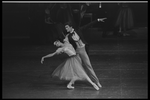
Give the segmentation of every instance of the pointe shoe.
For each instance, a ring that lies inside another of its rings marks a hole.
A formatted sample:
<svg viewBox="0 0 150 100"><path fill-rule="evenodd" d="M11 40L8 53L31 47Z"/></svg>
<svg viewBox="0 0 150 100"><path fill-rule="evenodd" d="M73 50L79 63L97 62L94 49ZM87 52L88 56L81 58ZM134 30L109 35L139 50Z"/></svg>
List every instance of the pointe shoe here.
<svg viewBox="0 0 150 100"><path fill-rule="evenodd" d="M102 85L99 83L96 84L101 88L102 88Z"/></svg>
<svg viewBox="0 0 150 100"><path fill-rule="evenodd" d="M99 90L99 88L94 82L93 87L97 90Z"/></svg>
<svg viewBox="0 0 150 100"><path fill-rule="evenodd" d="M70 89L74 89L74 87L70 85L67 85L67 88Z"/></svg>

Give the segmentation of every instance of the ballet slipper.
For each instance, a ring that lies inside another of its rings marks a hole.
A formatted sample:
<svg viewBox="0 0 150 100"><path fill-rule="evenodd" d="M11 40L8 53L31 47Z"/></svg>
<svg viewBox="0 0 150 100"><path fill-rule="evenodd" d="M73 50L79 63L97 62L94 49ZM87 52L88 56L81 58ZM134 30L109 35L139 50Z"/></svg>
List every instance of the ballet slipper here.
<svg viewBox="0 0 150 100"><path fill-rule="evenodd" d="M67 86L67 88L72 89L73 89L75 88L71 85L74 84L70 82Z"/></svg>
<svg viewBox="0 0 150 100"><path fill-rule="evenodd" d="M96 84L101 88L102 88L102 85L99 83Z"/></svg>
<svg viewBox="0 0 150 100"><path fill-rule="evenodd" d="M93 87L97 90L99 90L99 87L94 83L93 82Z"/></svg>
<svg viewBox="0 0 150 100"><path fill-rule="evenodd" d="M67 84L67 88L70 89L74 89L74 87L69 84L68 86Z"/></svg>

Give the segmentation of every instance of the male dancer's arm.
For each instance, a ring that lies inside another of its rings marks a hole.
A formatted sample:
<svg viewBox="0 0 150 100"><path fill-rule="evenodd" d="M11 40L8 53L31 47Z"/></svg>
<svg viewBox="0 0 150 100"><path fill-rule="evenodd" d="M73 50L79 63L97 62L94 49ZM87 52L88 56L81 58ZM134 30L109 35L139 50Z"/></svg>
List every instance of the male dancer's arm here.
<svg viewBox="0 0 150 100"><path fill-rule="evenodd" d="M74 31L71 33L73 33L72 38L76 43L77 47L80 47L78 48L85 46L85 45L82 41L78 34Z"/></svg>
<svg viewBox="0 0 150 100"><path fill-rule="evenodd" d="M80 29L83 30L88 28L94 24L101 21L102 22L104 22L105 19L108 19L106 18L99 18L95 20L81 27Z"/></svg>

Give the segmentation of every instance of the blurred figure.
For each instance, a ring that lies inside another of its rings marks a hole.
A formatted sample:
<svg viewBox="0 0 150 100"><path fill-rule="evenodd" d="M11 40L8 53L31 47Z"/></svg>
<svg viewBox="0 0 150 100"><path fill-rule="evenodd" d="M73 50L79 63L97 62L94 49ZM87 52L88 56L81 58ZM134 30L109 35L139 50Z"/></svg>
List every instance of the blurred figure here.
<svg viewBox="0 0 150 100"><path fill-rule="evenodd" d="M59 4L59 8L57 12L56 11L54 12L58 14L56 16L57 22L58 23L66 24L64 23L69 22L75 23L74 22L74 21L72 13L70 4L62 3L63 4Z"/></svg>
<svg viewBox="0 0 150 100"><path fill-rule="evenodd" d="M119 32L119 35L127 36L129 34L124 33L127 31L133 28L134 26L133 13L130 7L129 8L129 4L125 3L118 4L120 5L120 8L117 19L116 20L115 27L119 29L118 34Z"/></svg>
<svg viewBox="0 0 150 100"><path fill-rule="evenodd" d="M53 14L52 16L53 12L52 11L56 4L49 3L51 4L48 4L45 10L45 20L46 26L45 24L46 36L46 40L49 44L50 41L51 44L56 40L57 36L56 23L53 18Z"/></svg>
<svg viewBox="0 0 150 100"><path fill-rule="evenodd" d="M102 30L103 32L102 36L105 37L111 35L116 35L114 31L115 29L115 21L117 16L118 4L116 3L106 3L108 4L103 4L103 6L102 6L104 9L106 13L106 18L107 18L103 24L102 22ZM110 34L111 33L113 34Z"/></svg>
<svg viewBox="0 0 150 100"><path fill-rule="evenodd" d="M79 8L80 6L79 11L79 18L78 27L81 27L82 24L81 23L84 16L87 11L87 8L91 5L87 3L83 3L85 4L79 4Z"/></svg>
<svg viewBox="0 0 150 100"><path fill-rule="evenodd" d="M71 12L71 8L69 4L63 3L58 4L52 3L50 4L49 4L45 10L46 15L45 19L45 23L47 23L47 36L49 37L48 39L52 41L50 42L55 42L53 41L57 39L55 38L59 38L62 39L65 37L62 35L66 33L63 33L65 29L64 27L64 23L69 22L74 23L73 17Z"/></svg>

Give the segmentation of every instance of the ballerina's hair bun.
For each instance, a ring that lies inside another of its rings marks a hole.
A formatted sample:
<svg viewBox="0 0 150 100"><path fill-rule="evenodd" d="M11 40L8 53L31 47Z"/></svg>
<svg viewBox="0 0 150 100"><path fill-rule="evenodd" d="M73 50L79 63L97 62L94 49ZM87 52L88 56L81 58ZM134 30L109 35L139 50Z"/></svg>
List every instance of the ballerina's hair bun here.
<svg viewBox="0 0 150 100"><path fill-rule="evenodd" d="M54 45L57 45L59 41L60 40L56 40L54 43Z"/></svg>

